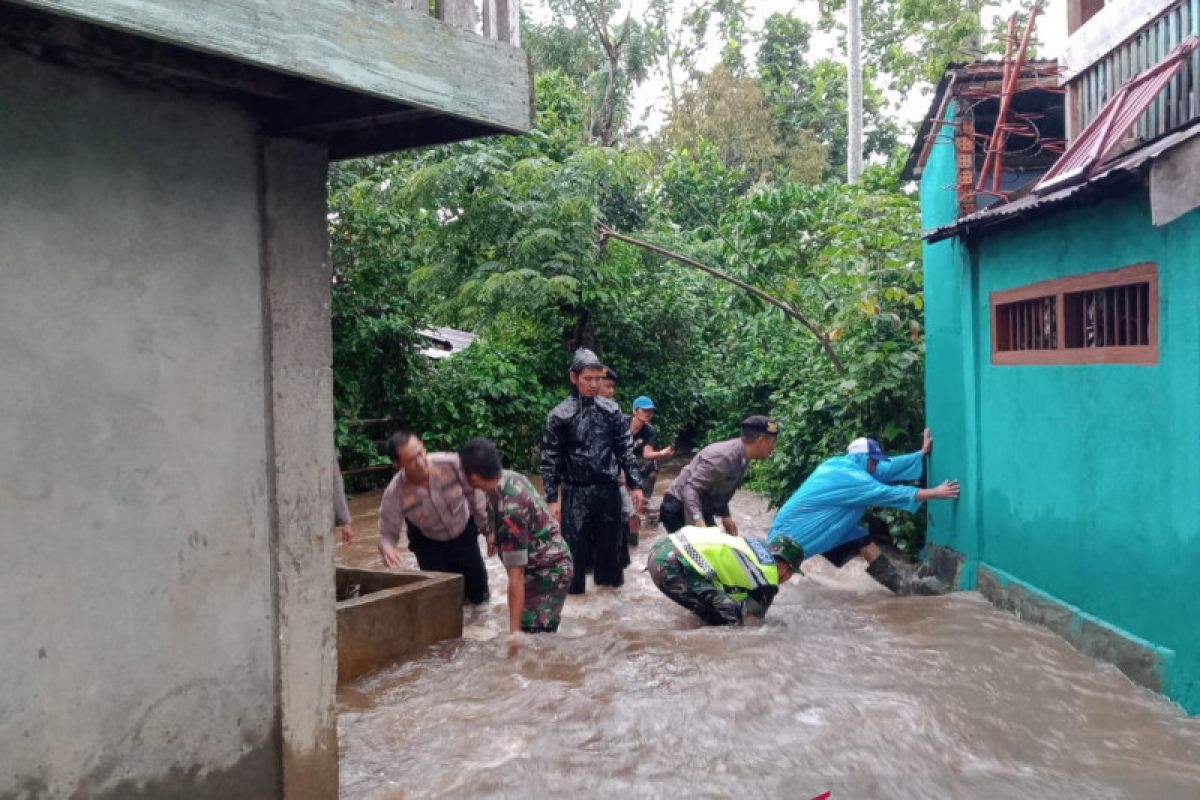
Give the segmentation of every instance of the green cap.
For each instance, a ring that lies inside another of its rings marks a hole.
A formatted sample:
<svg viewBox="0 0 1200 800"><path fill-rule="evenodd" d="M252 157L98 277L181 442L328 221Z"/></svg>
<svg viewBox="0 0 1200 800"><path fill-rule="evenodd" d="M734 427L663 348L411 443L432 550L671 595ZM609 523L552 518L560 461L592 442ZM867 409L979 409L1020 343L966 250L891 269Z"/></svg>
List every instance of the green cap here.
<svg viewBox="0 0 1200 800"><path fill-rule="evenodd" d="M804 559L804 550L797 542L785 536L779 536L768 543L768 550L776 559L785 561L794 571L798 571Z"/></svg>

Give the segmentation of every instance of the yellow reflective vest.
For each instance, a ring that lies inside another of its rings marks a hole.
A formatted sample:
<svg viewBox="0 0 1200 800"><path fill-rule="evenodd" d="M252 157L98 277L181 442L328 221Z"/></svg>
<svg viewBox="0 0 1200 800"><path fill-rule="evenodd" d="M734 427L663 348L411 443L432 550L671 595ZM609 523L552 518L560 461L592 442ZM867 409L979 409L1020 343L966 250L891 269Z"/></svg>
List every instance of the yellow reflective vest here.
<svg viewBox="0 0 1200 800"><path fill-rule="evenodd" d="M778 569L764 542L759 539L728 535L722 529L686 526L669 537L683 561L694 570L720 586L733 600L745 600L749 592L767 586L777 587L779 583Z"/></svg>

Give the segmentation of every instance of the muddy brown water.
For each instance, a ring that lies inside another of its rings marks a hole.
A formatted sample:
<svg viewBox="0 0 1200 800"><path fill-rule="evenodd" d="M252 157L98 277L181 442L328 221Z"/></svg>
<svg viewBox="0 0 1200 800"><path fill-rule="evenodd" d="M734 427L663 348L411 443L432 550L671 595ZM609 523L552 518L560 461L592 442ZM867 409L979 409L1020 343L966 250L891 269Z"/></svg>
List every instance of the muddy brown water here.
<svg viewBox="0 0 1200 800"><path fill-rule="evenodd" d="M829 791L831 800L858 798L1200 798L1200 718L1190 718L1166 700L1133 684L1114 667L1083 656L1054 634L996 610L974 592L945 597L898 599L873 584L859 560L838 571L817 557L782 590L761 629L709 629L661 595L641 570L658 529L643 537L621 590L593 590L568 600L560 634L527 638L515 656L508 650L504 571L496 559L488 562L492 599L485 609L466 609L463 640L433 647L421 658L338 689L341 797L346 798L622 798L766 796L803 799ZM374 567L378 493L353 498L356 542L338 551L340 563ZM764 535L773 516L762 499L744 491L734 499L734 512L744 533Z"/></svg>

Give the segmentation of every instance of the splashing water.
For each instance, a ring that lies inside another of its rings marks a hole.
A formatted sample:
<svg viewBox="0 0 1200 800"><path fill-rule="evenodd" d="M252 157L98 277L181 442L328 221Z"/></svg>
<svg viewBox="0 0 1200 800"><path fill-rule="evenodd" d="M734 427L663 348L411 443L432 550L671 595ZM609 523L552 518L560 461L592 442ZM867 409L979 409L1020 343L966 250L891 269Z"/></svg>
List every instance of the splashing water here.
<svg viewBox="0 0 1200 800"><path fill-rule="evenodd" d="M762 628L710 629L660 594L641 569L658 530L644 533L621 590L595 589L568 599L560 634L526 637L517 654L508 653L504 570L495 558L488 561L492 600L485 608L465 610L464 639L432 647L423 657L338 689L342 798L734 797L756 795L807 799L830 791L830 800L869 798L1200 798L1200 718L1186 718L1174 705L1127 680L1116 668L1081 655L1059 637L994 609L974 592L935 598L895 598L872 582L859 560L838 571L818 557L782 589ZM338 551L341 563L375 567L375 494L354 499L356 544ZM743 491L733 501L742 532L763 536L773 516L761 498Z"/></svg>

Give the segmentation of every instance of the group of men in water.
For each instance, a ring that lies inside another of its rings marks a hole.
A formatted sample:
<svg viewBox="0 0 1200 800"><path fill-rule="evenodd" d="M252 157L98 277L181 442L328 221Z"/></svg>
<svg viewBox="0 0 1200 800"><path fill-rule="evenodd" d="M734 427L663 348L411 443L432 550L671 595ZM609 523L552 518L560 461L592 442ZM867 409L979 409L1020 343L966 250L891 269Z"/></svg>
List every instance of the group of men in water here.
<svg viewBox="0 0 1200 800"><path fill-rule="evenodd" d="M548 414L541 453L542 493L523 475L503 468L498 450L488 438L470 438L457 453L427 453L419 436L404 431L391 435L385 447L396 471L380 505L379 550L387 567L399 567L399 536L404 530L421 569L463 574L466 600L479 605L489 598L487 575L477 538L484 536L488 556L498 555L507 572L510 630L531 633L557 631L566 594L583 594L589 571L596 586L621 587L628 564L630 535L636 536L638 515L653 489L657 460L674 454L672 448L655 449L654 404L648 397L638 397L628 418L612 398L616 376L591 350L579 349L569 367L570 393ZM859 521L869 505L915 511L924 500L958 497L957 480L924 490L902 482L919 481L932 440L927 429L920 451L890 459L873 439L855 439L845 455L824 461L781 508L766 540L740 536L729 502L745 479L750 461L769 458L781 429L776 421L756 414L742 421L741 436L704 447L681 472L661 501L660 520L668 534L651 546L647 566L652 581L665 595L710 624L750 624L762 619L781 585L799 571L802 560L820 554L840 567L859 554L868 562L868 575L897 594L940 594L947 589L921 569L909 571L892 562L869 537Z"/></svg>

